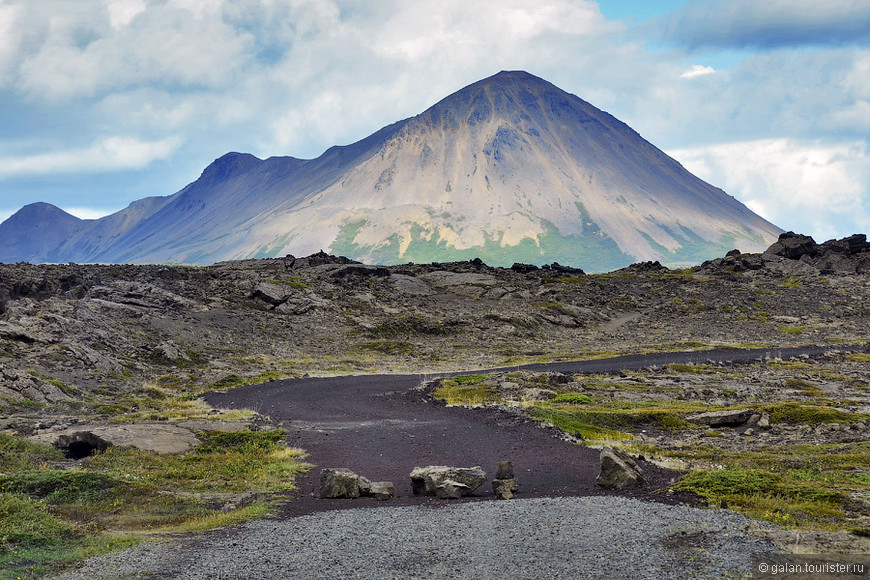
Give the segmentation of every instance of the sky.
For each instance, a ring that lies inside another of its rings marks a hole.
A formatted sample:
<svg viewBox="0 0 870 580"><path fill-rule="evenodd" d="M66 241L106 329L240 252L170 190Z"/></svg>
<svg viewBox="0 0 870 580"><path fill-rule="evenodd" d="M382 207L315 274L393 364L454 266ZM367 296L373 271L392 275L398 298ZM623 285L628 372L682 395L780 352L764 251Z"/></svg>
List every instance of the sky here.
<svg viewBox="0 0 870 580"><path fill-rule="evenodd" d="M313 159L331 146L354 143L388 124L417 114L460 88L503 70L528 70L616 116L701 178L721 188L781 228L815 236L817 242L870 230L870 0L365 0L0 0L0 221L33 201L46 201L84 219L107 215L142 197L171 195L196 179L210 162L231 150L265 157L283 155Z"/></svg>

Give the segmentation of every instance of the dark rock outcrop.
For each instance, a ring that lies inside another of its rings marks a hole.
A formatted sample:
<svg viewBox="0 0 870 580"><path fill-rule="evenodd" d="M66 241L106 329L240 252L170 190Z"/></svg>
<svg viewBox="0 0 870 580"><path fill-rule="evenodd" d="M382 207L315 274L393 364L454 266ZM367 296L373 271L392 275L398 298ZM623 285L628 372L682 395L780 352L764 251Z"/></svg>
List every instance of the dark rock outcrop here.
<svg viewBox="0 0 870 580"><path fill-rule="evenodd" d="M645 480L642 470L628 453L618 448L604 447L600 455L600 472L596 480L596 484L602 487L611 489L640 484Z"/></svg>

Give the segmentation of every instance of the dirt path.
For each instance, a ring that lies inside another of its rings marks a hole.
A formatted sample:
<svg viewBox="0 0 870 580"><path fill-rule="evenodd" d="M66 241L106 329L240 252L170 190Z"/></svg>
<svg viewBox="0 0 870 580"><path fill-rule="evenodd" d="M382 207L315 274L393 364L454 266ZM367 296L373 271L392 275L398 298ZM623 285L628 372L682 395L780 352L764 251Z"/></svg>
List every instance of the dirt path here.
<svg viewBox="0 0 870 580"><path fill-rule="evenodd" d="M206 398L211 405L233 408L250 408L281 423L288 432L288 443L309 452L309 461L317 466L308 475L300 478L296 500L288 504L285 515L289 516L344 507L356 507L368 503L317 499L320 468L344 466L374 481L394 481L397 497L388 505L408 505L432 501L412 495L409 474L414 467L427 465L482 466L492 477L499 461L513 460L523 497L604 495L616 493L602 490L593 484L598 472L598 451L577 446L559 439L556 433L509 411L447 407L429 401L418 387L425 378L421 375L376 375L368 376L294 379L248 386L223 393L209 394ZM747 362L767 357L816 356L825 353L830 347L802 347L789 349L742 350L726 349L698 352L663 353L520 367L525 369L570 372L615 372L674 363ZM644 486L621 491L619 495L675 503L690 499L658 492L678 475L642 461L648 480ZM493 499L492 489L486 484L475 493L476 499Z"/></svg>

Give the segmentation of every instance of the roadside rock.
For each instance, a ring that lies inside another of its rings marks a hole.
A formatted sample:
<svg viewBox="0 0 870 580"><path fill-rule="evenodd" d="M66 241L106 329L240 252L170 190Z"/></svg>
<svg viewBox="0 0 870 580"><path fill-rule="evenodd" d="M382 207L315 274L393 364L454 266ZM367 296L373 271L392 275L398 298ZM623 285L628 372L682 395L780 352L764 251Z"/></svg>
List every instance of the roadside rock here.
<svg viewBox="0 0 870 580"><path fill-rule="evenodd" d="M320 489L319 494L320 498L357 498L361 496L360 483L360 476L350 470L343 468L326 468L321 471L320 480Z"/></svg>
<svg viewBox="0 0 870 580"><path fill-rule="evenodd" d="M395 497L395 488L393 482L372 482L368 494L376 500L382 501L391 499Z"/></svg>
<svg viewBox="0 0 870 580"><path fill-rule="evenodd" d="M497 479L492 480L492 485L493 491L497 498L502 500L511 499L518 490L518 480L514 478Z"/></svg>
<svg viewBox="0 0 870 580"><path fill-rule="evenodd" d="M440 499L458 499L463 496L468 495L473 492L467 485L453 480L447 479L437 485L434 495Z"/></svg>
<svg viewBox="0 0 870 580"><path fill-rule="evenodd" d="M347 468L326 468L321 471L319 496L324 499L328 498L337 499L341 498L352 499L363 497L372 497L378 500L387 500L396 496L393 482L372 482L366 478L357 474Z"/></svg>
<svg viewBox="0 0 870 580"><path fill-rule="evenodd" d="M440 493L447 493L448 488L461 489L461 495L470 495L487 480L486 474L480 466L468 468L461 468L442 466L416 467L410 474L414 495L435 495L439 497L437 490L442 485L450 482Z"/></svg>
<svg viewBox="0 0 870 580"><path fill-rule="evenodd" d="M601 470L596 480L596 484L605 488L619 488L630 485L636 485L644 481L643 472L630 455L618 448L604 447L601 452L600 457Z"/></svg>

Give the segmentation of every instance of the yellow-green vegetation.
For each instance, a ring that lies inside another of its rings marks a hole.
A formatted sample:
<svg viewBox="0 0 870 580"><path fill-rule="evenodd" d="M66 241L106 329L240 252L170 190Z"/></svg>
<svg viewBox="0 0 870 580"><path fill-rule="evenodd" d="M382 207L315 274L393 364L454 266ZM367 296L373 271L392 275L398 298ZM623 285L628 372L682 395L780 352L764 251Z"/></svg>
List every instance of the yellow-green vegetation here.
<svg viewBox="0 0 870 580"><path fill-rule="evenodd" d="M697 493L717 506L724 500L731 507L755 517L795 528L838 530L855 528L854 520L846 516L846 504L850 502L850 492L866 496L870 491L870 441L857 443L816 445L783 445L759 448L753 451L716 453L716 460L721 469L695 471L682 478L674 489ZM689 458L695 455L689 449L673 454Z"/></svg>
<svg viewBox="0 0 870 580"><path fill-rule="evenodd" d="M204 393L215 391L221 391L250 384L257 384L288 377L288 373L281 371L265 371L246 378L231 373L211 383L196 385L196 376L185 379L176 375L165 375L137 390L112 396L115 401L95 407L96 413L107 416L112 422L127 422L149 420L176 420L211 417L214 409L197 399ZM230 420L251 417L252 412L247 410L222 411L219 419Z"/></svg>
<svg viewBox="0 0 870 580"><path fill-rule="evenodd" d="M785 334L797 335L803 333L807 329L811 327L807 326L790 326L784 325L777 328L777 332Z"/></svg>
<svg viewBox="0 0 870 580"><path fill-rule="evenodd" d="M563 404L552 400L538 403L530 410L532 417L552 424L560 428L564 425L574 425L573 432L582 432L577 426L586 426L613 431L630 430L644 425L674 433L681 430L699 427L683 419L679 413L698 412L706 409L705 405L694 403L663 401L608 401L578 408L577 404Z"/></svg>
<svg viewBox="0 0 870 580"><path fill-rule="evenodd" d="M199 434L203 443L184 455L158 455L137 450L113 448L82 461L78 468L65 470L52 467L63 458L59 451L49 446L39 445L8 435L0 434L0 535L0 580L36 577L70 562L98 553L128 546L151 534L201 530L263 516L274 502L272 494L293 488L294 476L310 468L299 460L303 452L285 447L285 433L280 430L205 433Z"/></svg>
<svg viewBox="0 0 870 580"><path fill-rule="evenodd" d="M616 430L601 427L590 423L588 418L563 408L558 408L538 405L530 409L530 415L534 418L545 423L552 425L565 432L587 440L624 440L633 439L632 435Z"/></svg>
<svg viewBox="0 0 870 580"><path fill-rule="evenodd" d="M440 384L433 393L434 397L442 400L450 405L481 405L500 401L500 396L497 388L490 385L483 384L490 376L477 373L469 375L459 375L452 378L441 380Z"/></svg>
<svg viewBox="0 0 870 580"><path fill-rule="evenodd" d="M864 379L842 368L832 369L822 362L768 361L747 367L680 364L669 365L658 371L636 371L617 377L606 375L584 375L564 383L549 381L545 374L518 372L505 375L508 380L557 391L549 399L527 403L519 402L531 417L580 438L585 446L617 445L687 471L674 489L697 493L715 506L725 505L749 515L791 528L850 531L870 529L870 442L835 443L838 433L861 433L847 426L867 421L870 415L859 411L867 405L861 400L837 400L814 383L837 384L839 389L852 388L862 398ZM693 424L685 419L695 413L748 408L765 417L775 431L774 442L765 444L772 431L758 427L741 437L741 429ZM739 387L746 377L763 371L777 387L748 393ZM834 434L828 443L822 434L818 445L807 445L820 433ZM866 362L862 356L843 358L854 363ZM795 433L795 444L780 433ZM722 404L722 397L733 400L735 404Z"/></svg>
<svg viewBox="0 0 870 580"><path fill-rule="evenodd" d="M758 410L769 413L770 423L784 423L810 425L819 425L825 423L848 423L862 421L868 418L867 414L862 413L848 412L833 407L814 405L808 405L792 402L787 402L759 406Z"/></svg>

